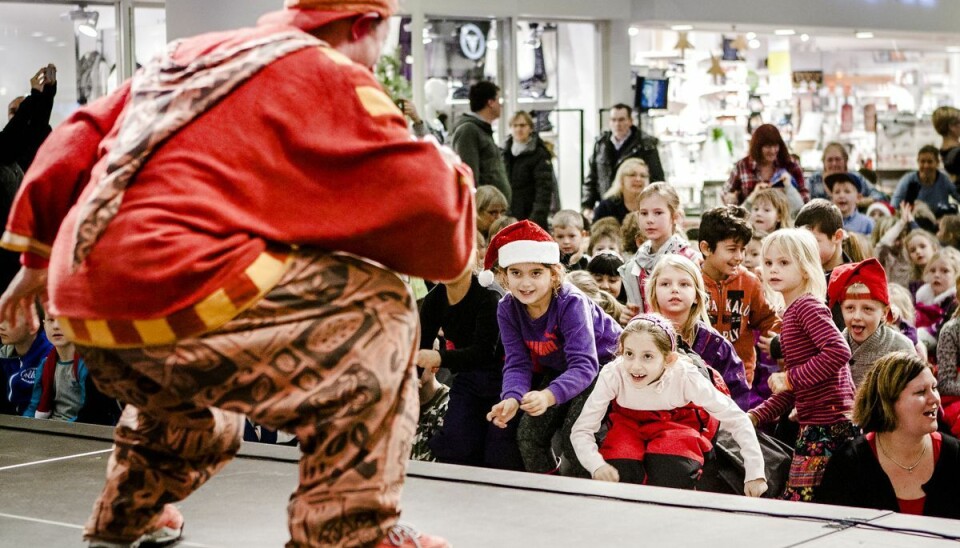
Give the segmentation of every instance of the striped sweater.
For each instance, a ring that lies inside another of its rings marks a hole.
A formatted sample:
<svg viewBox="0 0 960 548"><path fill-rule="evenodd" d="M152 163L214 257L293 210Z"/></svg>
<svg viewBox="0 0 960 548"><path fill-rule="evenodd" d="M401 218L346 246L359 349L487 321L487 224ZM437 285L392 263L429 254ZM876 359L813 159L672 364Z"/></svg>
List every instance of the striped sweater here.
<svg viewBox="0 0 960 548"><path fill-rule="evenodd" d="M846 342L833 322L830 310L815 296L806 293L795 301L784 312L780 341L784 359L784 365L792 390L775 394L751 412L755 414L761 424L775 421L792 407L796 407L800 425L828 425L850 419L853 405L854 388L849 365L851 352Z"/></svg>

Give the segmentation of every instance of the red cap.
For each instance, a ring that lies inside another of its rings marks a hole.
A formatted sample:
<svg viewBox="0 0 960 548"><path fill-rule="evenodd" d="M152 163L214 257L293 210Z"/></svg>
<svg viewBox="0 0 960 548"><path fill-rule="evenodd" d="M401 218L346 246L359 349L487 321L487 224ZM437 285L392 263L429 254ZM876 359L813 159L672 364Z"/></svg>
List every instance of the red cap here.
<svg viewBox="0 0 960 548"><path fill-rule="evenodd" d="M876 258L870 258L858 263L843 264L835 268L831 274L827 294L830 307L848 298L872 299L889 306L889 299L887 279L883 267Z"/></svg>

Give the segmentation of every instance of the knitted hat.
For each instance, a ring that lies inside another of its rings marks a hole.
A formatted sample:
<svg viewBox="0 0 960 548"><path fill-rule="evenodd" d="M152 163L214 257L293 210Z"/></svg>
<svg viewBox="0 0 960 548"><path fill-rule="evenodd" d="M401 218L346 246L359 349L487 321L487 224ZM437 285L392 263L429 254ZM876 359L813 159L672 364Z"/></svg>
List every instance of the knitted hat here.
<svg viewBox="0 0 960 548"><path fill-rule="evenodd" d="M865 190L863 180L847 172L841 172L832 174L824 178L824 183L828 190L832 192L834 185L840 182L846 182L855 186L859 194L865 194L866 188Z"/></svg>
<svg viewBox="0 0 960 548"><path fill-rule="evenodd" d="M879 211L884 216L894 216L896 213L895 209L889 203L881 201L877 201L870 204L866 210L866 214L870 217L873 211Z"/></svg>
<svg viewBox="0 0 960 548"><path fill-rule="evenodd" d="M876 258L870 258L861 262L840 265L832 271L827 294L830 306L847 299L869 299L878 301L889 307L888 285L884 269Z"/></svg>
<svg viewBox="0 0 960 548"><path fill-rule="evenodd" d="M647 314L639 314L631 319L629 323L641 321L650 323L664 331L668 336L671 342L671 351L677 351L677 338L673 327L671 323L663 317L656 314Z"/></svg>
<svg viewBox="0 0 960 548"><path fill-rule="evenodd" d="M333 21L361 14L376 13L386 20L398 10L398 0L284 0L285 9L264 15L257 24L276 24L296 27L306 31L321 27Z"/></svg>
<svg viewBox="0 0 960 548"><path fill-rule="evenodd" d="M486 288L493 283L493 274L491 270L494 266L505 268L514 264L523 263L558 264L560 260L560 254L559 245L553 240L551 236L538 225L528 220L523 220L506 227L496 234L488 246L484 261L484 270L478 277L481 284Z"/></svg>

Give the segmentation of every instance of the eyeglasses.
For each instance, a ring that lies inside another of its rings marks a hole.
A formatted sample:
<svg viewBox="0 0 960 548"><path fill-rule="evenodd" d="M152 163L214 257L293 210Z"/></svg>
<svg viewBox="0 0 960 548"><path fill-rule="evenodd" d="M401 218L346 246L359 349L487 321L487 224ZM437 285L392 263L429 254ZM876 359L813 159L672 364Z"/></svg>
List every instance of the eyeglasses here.
<svg viewBox="0 0 960 548"><path fill-rule="evenodd" d="M527 127L531 127L529 124L525 123L515 123L511 125L511 127L516 128Z"/></svg>

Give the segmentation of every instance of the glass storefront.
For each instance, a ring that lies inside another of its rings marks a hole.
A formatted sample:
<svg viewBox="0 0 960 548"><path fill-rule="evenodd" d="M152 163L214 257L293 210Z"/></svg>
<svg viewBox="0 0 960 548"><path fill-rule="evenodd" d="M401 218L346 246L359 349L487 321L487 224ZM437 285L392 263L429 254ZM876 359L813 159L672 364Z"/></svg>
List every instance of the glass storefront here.
<svg viewBox="0 0 960 548"><path fill-rule="evenodd" d="M52 64L57 68L57 94L50 123L55 126L78 107L111 91L120 80L122 55L118 33L119 3L86 4L82 7L75 3L48 3L0 2L0 67L0 102L5 105L17 97L30 93L30 79L42 67ZM133 3L135 61L139 62L158 53L166 42L165 11L161 3Z"/></svg>

